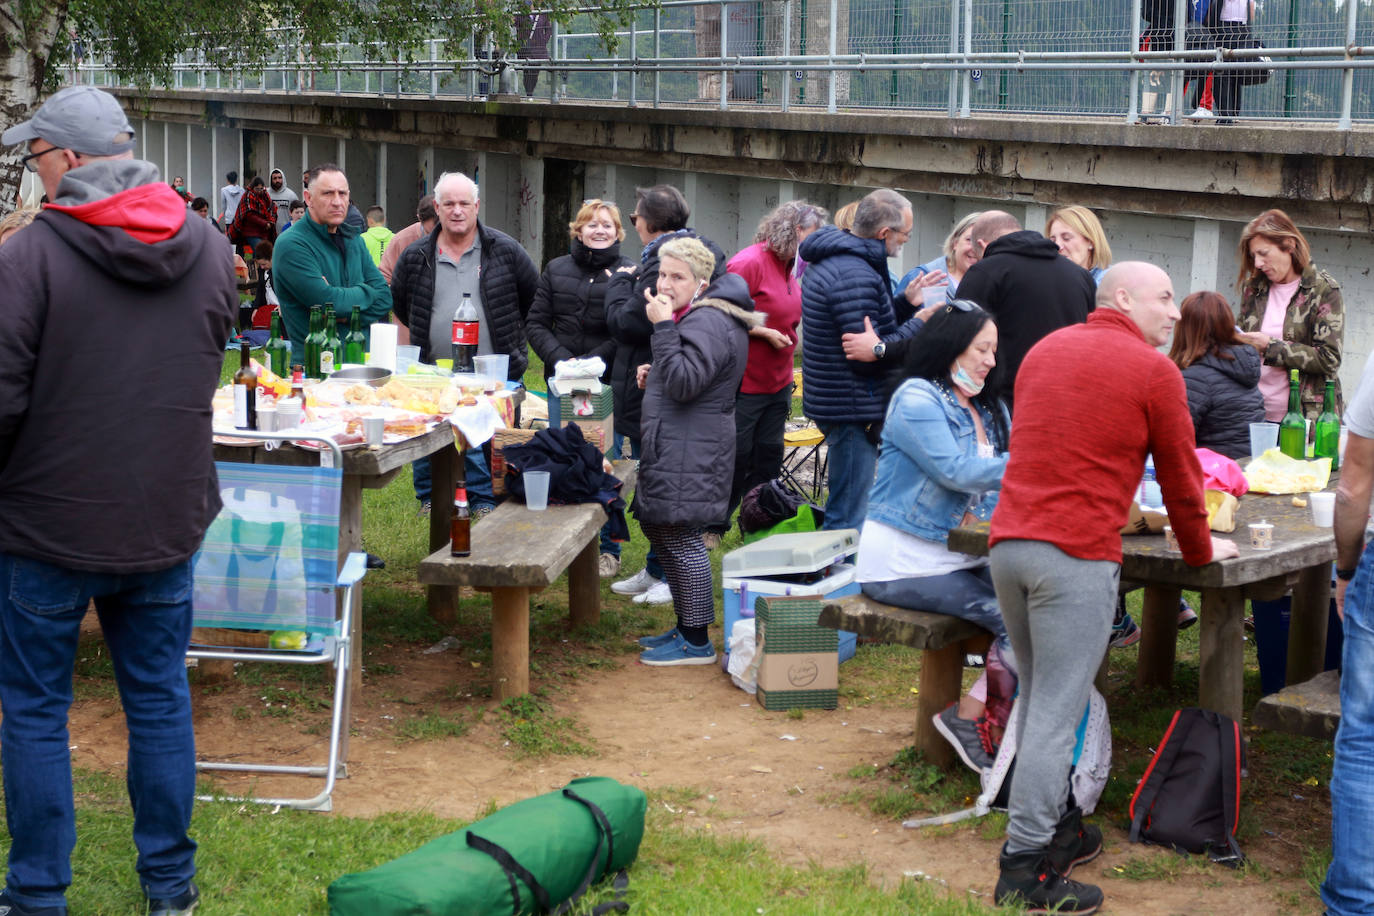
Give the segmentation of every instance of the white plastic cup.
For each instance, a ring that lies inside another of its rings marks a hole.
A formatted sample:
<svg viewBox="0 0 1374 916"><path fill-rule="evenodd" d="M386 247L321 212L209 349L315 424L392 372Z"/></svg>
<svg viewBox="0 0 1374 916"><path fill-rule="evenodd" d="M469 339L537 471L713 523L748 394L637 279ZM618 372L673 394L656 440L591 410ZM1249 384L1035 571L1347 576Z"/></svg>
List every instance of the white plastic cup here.
<svg viewBox="0 0 1374 916"><path fill-rule="evenodd" d="M1277 446L1279 424L1266 422L1249 423L1251 453L1251 458L1257 458L1266 451Z"/></svg>
<svg viewBox="0 0 1374 916"><path fill-rule="evenodd" d="M302 425L304 419L303 407L299 398L286 398L278 401L277 408L277 420L276 427L277 431L290 431Z"/></svg>
<svg viewBox="0 0 1374 916"><path fill-rule="evenodd" d="M525 490L526 505L529 510L536 511L544 511L547 507L550 475L548 471L529 471L522 474Z"/></svg>
<svg viewBox="0 0 1374 916"><path fill-rule="evenodd" d="M944 284L936 286L921 288L922 295L923 307L927 307L944 304L948 301L948 284Z"/></svg>
<svg viewBox="0 0 1374 916"><path fill-rule="evenodd" d="M474 365L476 374L483 377L486 381L487 386L493 390L504 388L509 368L509 354L488 354L474 357Z"/></svg>
<svg viewBox="0 0 1374 916"><path fill-rule="evenodd" d="M277 410L276 406L263 406L259 405L257 409L258 430L261 432L275 432L277 427L276 419L277 417Z"/></svg>
<svg viewBox="0 0 1374 916"><path fill-rule="evenodd" d="M1326 491L1312 492L1309 497L1309 501L1314 526L1329 528L1333 526L1334 514L1335 493Z"/></svg>
<svg viewBox="0 0 1374 916"><path fill-rule="evenodd" d="M380 447L383 443L385 421L384 417L366 417L362 420L367 446L372 447Z"/></svg>
<svg viewBox="0 0 1374 916"><path fill-rule="evenodd" d="M370 326L370 347L367 357L368 365L379 366L392 372L396 371L397 326L389 323L375 323Z"/></svg>

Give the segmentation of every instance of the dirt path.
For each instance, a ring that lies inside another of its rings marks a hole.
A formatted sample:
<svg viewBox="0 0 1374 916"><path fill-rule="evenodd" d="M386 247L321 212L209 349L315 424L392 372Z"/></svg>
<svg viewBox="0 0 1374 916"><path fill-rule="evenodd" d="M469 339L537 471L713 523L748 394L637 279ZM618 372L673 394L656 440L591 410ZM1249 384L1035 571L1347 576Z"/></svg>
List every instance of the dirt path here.
<svg viewBox="0 0 1374 916"><path fill-rule="evenodd" d="M788 864L866 865L875 879L890 886L918 870L960 894L971 892L989 898L1000 839L982 837L976 826L913 832L838 798L858 785L847 773L857 765L884 764L910 742L912 722L907 711L877 708L808 712L800 719L762 709L715 668L649 669L629 660L617 668L590 671L553 695L557 714L578 720L599 756L514 760L490 714L461 738L397 744L395 722L416 712L415 698L452 696L456 657L406 651L394 661L404 674L372 680L354 709L355 731L348 757L350 777L335 792L335 813L366 818L387 811L427 810L446 817L472 819L491 802L501 805L550 790L581 774L607 775L651 790L691 789L701 794L688 804L665 800L683 825L760 839ZM1135 861L1173 854L1129 845L1118 827L1103 824L1108 840L1105 856L1075 875L1102 884L1112 912L1147 914L1320 912L1319 902L1301 878L1296 843L1267 836L1246 849L1264 873L1238 876L1220 869L1187 869L1171 880L1126 880L1116 870ZM302 733L298 724L259 714L260 691L236 685L221 691L196 693L197 729L202 753L245 753L264 748L298 754L322 753L323 739ZM74 709L72 730L76 766L115 771L124 763L123 722L112 700L85 700ZM290 791L263 779L259 791ZM685 795L665 791L666 800Z"/></svg>

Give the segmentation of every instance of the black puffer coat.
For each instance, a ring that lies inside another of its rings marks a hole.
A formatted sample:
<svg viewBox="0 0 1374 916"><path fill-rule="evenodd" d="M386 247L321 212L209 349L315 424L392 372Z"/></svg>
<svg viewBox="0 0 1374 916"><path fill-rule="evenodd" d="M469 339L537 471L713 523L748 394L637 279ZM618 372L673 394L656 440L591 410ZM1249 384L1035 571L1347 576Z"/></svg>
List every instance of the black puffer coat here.
<svg viewBox="0 0 1374 916"><path fill-rule="evenodd" d="M582 357L600 357L607 367L602 382L609 382L616 348L606 324L605 297L612 273L621 266L628 266L633 263L620 255L618 241L606 249L589 249L579 240L573 239L570 254L551 260L541 276L527 320L527 331L530 343L543 362L545 380L552 375L556 361Z"/></svg>
<svg viewBox="0 0 1374 916"><path fill-rule="evenodd" d="M1265 421L1263 397L1257 387L1260 375L1261 361L1258 352L1248 345L1235 344L1224 347L1222 351L1234 358L1229 359L1209 353L1182 371L1195 432L1196 444L1235 459L1248 456L1250 452L1249 423Z"/></svg>
<svg viewBox="0 0 1374 916"><path fill-rule="evenodd" d="M659 266L658 247L671 239L681 237L697 238L716 257L711 281L719 279L726 271L726 258L719 246L688 228L663 235L649 243L641 253L639 266L632 272L614 272L606 294L606 319L611 334L617 344L611 380L615 408L614 423L616 432L637 441L641 438L641 403L645 394L636 385L636 370L639 365L651 362L650 340L654 330L645 314L645 290L656 288Z"/></svg>
<svg viewBox="0 0 1374 916"><path fill-rule="evenodd" d="M633 510L639 521L662 525L701 527L718 521L726 512L734 469L735 433L734 408L747 357L749 328L763 323L764 317L755 313L745 280L728 272L712 284L678 323L668 320L653 325L651 367L643 399L641 462Z"/></svg>
<svg viewBox="0 0 1374 916"><path fill-rule="evenodd" d="M508 380L521 380L529 363L524 321L530 309L539 280L538 271L523 247L511 237L478 221L477 228L481 250L480 287L483 309L487 318L494 352L510 354ZM433 303L437 242L442 227L437 225L428 237L409 246L397 262L392 279L392 306L397 318L409 328L413 342L421 348L421 362L432 362L429 341Z"/></svg>

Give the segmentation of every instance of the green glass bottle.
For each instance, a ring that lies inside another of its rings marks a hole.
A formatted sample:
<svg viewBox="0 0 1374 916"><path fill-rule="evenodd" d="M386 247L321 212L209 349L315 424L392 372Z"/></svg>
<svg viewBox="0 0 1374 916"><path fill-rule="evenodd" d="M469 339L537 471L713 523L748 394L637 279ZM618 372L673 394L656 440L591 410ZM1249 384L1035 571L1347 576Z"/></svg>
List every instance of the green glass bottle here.
<svg viewBox="0 0 1374 916"><path fill-rule="evenodd" d="M361 307L356 305L352 309L349 330L344 342L345 362L360 365L364 363L366 344L366 335L362 327Z"/></svg>
<svg viewBox="0 0 1374 916"><path fill-rule="evenodd" d="M1314 457L1318 458L1327 457L1331 458L1331 470L1337 470L1339 465L1339 447L1340 419L1335 410L1334 380L1328 379L1325 384L1323 408L1314 425Z"/></svg>
<svg viewBox="0 0 1374 916"><path fill-rule="evenodd" d="M321 352L323 341L323 318L321 306L316 305L311 307L309 325L309 331L305 341L305 372L307 377L315 379L321 378Z"/></svg>
<svg viewBox="0 0 1374 916"><path fill-rule="evenodd" d="M1294 369L1290 371L1290 386L1288 410L1280 423L1279 436L1279 448L1284 455L1301 460L1306 459L1306 421L1303 415L1301 406L1298 370Z"/></svg>
<svg viewBox="0 0 1374 916"><path fill-rule="evenodd" d="M271 371L279 377L285 379L289 379L291 360L291 343L284 337L280 313L274 311L271 317L270 332L270 338L266 348Z"/></svg>
<svg viewBox="0 0 1374 916"><path fill-rule="evenodd" d="M342 345L339 335L337 320L332 302L327 302L324 307L323 330L320 365L322 378L328 378L342 361L340 357Z"/></svg>

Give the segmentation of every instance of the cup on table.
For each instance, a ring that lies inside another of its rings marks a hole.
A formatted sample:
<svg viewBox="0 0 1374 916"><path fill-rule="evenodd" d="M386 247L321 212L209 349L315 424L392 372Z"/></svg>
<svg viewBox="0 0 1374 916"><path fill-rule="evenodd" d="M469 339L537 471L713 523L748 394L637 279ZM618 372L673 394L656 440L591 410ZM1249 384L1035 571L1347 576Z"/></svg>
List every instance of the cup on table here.
<svg viewBox="0 0 1374 916"><path fill-rule="evenodd" d="M529 510L542 511L546 509L547 505L550 475L548 471L529 471L522 474L524 484L526 504Z"/></svg>
<svg viewBox="0 0 1374 916"><path fill-rule="evenodd" d="M277 413L277 409L275 405L271 406L260 406L257 407L257 414L258 430L262 432L275 432L277 427L276 423Z"/></svg>
<svg viewBox="0 0 1374 916"><path fill-rule="evenodd" d="M1166 545L1166 549L1171 552L1179 552L1180 550L1176 535L1171 525L1166 525L1163 529Z"/></svg>
<svg viewBox="0 0 1374 916"><path fill-rule="evenodd" d="M434 361L436 367L451 372L453 367L453 362L452 358L439 358Z"/></svg>
<svg viewBox="0 0 1374 916"><path fill-rule="evenodd" d="M1273 531L1274 527L1272 523L1263 522L1259 523L1250 523L1249 528L1252 548L1259 550L1267 550L1272 548Z"/></svg>
<svg viewBox="0 0 1374 916"><path fill-rule="evenodd" d="M497 390L504 387L509 367L509 354L489 354L474 357L474 365L476 374L484 378L487 387L491 390Z"/></svg>
<svg viewBox="0 0 1374 916"><path fill-rule="evenodd" d="M941 284L943 285L921 288L922 295L923 307L928 307L943 304L948 301L948 284Z"/></svg>
<svg viewBox="0 0 1374 916"><path fill-rule="evenodd" d="M365 359L368 365L380 366L394 372L396 368L397 332L399 326L388 323L374 323L369 327L370 347Z"/></svg>
<svg viewBox="0 0 1374 916"><path fill-rule="evenodd" d="M366 417L362 420L367 446L372 447L380 447L383 443L385 419L381 417Z"/></svg>
<svg viewBox="0 0 1374 916"><path fill-rule="evenodd" d="M290 431L301 425L303 421L303 406L299 398L286 398L278 401L276 423L277 431Z"/></svg>
<svg viewBox="0 0 1374 916"><path fill-rule="evenodd" d="M1324 491L1310 493L1309 500L1314 527L1333 527L1335 493Z"/></svg>
<svg viewBox="0 0 1374 916"><path fill-rule="evenodd" d="M1256 458L1269 449L1277 446L1279 426L1275 423L1265 422L1249 423L1250 442L1251 448L1250 453L1252 458Z"/></svg>

